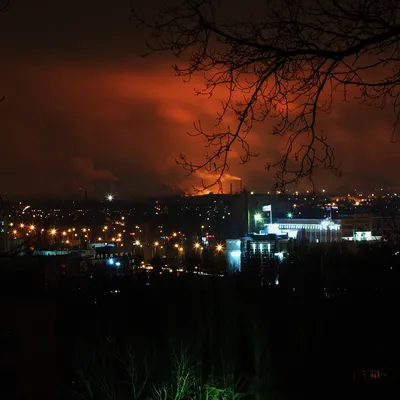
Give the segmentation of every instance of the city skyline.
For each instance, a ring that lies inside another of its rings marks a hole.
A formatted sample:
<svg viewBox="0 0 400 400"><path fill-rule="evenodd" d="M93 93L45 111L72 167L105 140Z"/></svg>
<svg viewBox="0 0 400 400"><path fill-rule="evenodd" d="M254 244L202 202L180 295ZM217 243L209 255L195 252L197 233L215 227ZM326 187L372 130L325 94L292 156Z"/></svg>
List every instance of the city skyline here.
<svg viewBox="0 0 400 400"><path fill-rule="evenodd" d="M43 0L33 3L27 0L11 2L0 14L1 46L4 56L1 71L0 93L6 98L0 105L0 127L5 138L0 164L2 185L1 193L29 195L52 194L62 196L84 188L98 196L111 191L122 196L183 194L200 181L195 177L185 178L185 171L174 162L181 152L198 159L204 154L201 141L185 134L193 129L193 121L201 120L210 126L214 123L221 99L218 94L211 99L195 97L194 90L201 81L183 82L170 67L175 61L167 55L140 58L146 33L137 29L131 19L128 1L86 1L84 5L77 1L69 2L69 7L60 13L56 4ZM345 103L337 102L331 114L321 116L321 127L329 138L341 163L342 178L337 178L327 171L321 171L316 183L335 191L345 192L352 188L369 189L375 187L395 186L398 182L396 173L400 165L398 143L391 143L392 124L395 120L391 110L381 110L360 105L355 100ZM273 174L264 169L267 160L278 156L283 143L268 134L268 124L256 126L249 139L252 146L261 154L244 167L234 161L224 181L224 191L229 193L229 184L239 187L239 180L256 191L266 191L273 186ZM158 9L161 1L149 1L148 8ZM305 181L299 188L307 187Z"/></svg>

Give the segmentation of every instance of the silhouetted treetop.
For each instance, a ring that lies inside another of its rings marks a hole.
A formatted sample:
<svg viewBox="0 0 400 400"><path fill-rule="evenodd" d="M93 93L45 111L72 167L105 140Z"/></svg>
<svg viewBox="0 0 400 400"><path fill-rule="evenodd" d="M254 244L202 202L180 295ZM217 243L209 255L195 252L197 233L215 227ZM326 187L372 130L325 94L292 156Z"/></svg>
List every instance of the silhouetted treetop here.
<svg viewBox="0 0 400 400"><path fill-rule="evenodd" d="M380 107L392 107L394 112L394 135L400 115L398 84L400 80L399 64L400 4L394 0L266 0L251 8L252 17L240 19L224 18L224 11L241 16L231 10L230 4L209 0L182 0L174 6L163 8L157 18L149 21L133 12L137 21L152 30L148 44L149 52L169 52L181 60L174 68L177 74L188 80L199 73L205 85L195 93L210 96L220 88L226 89L226 96L217 117L217 124L213 131L204 130L200 122L196 123L194 135L204 136L207 149L204 160L196 164L182 154L177 161L191 174L203 169L213 174L216 184L229 168L229 155L233 148L241 150L241 163L247 163L254 154L248 142L248 136L256 123L265 123L271 134L285 137L285 150L279 159L271 161L266 167L275 169L278 188L306 177L311 180L318 165L339 173L334 151L319 125L319 115L330 112L334 100L346 100L351 97L369 105ZM236 124L223 123L228 115L235 115ZM245 2L242 7L251 7Z"/></svg>

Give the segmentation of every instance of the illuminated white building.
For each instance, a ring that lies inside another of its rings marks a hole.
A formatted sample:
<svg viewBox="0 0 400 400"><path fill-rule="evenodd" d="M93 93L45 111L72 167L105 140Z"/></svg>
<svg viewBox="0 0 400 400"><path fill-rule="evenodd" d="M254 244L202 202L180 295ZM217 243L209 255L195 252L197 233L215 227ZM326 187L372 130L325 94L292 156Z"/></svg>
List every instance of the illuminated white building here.
<svg viewBox="0 0 400 400"><path fill-rule="evenodd" d="M231 239L226 241L225 254L229 267L232 272L239 272L244 264L245 265L252 260L257 260L261 268L264 267L273 259L277 259L282 261L287 251L287 235L261 235L253 234L241 239Z"/></svg>
<svg viewBox="0 0 400 400"><path fill-rule="evenodd" d="M231 240L226 240L225 253L226 257L229 267L232 272L239 272L241 268L241 240L239 239L229 239Z"/></svg>
<svg viewBox="0 0 400 400"><path fill-rule="evenodd" d="M278 219L275 224L264 224L264 230L259 233L268 234L284 235L287 234L289 239L294 239L311 243L328 243L341 241L341 226L340 221L335 222L329 219L322 220L314 219Z"/></svg>

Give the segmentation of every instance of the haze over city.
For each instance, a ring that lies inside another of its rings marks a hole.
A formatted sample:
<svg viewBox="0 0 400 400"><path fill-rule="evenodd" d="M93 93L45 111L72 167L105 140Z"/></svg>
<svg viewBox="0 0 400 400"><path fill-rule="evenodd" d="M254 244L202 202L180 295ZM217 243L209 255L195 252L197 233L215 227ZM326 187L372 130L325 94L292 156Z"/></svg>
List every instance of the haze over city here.
<svg viewBox="0 0 400 400"><path fill-rule="evenodd" d="M200 120L209 127L214 124L224 94L218 92L211 98L194 96L194 88L201 86L200 78L185 83L175 75L171 65L176 61L167 54L141 58L147 33L137 28L130 17L130 3L125 0L102 0L70 1L60 9L60 2L19 0L13 2L0 13L0 46L3 56L0 72L0 93L5 97L0 106L0 127L4 138L0 163L1 192L9 195L42 195L69 196L85 188L93 195L102 196L111 190L121 196L148 196L190 192L193 184L198 185L204 174L188 177L175 160L182 152L200 161L204 152L202 139L188 136L187 132L193 131L193 122ZM397 175L400 164L398 143L391 143L392 126L395 119L391 109L382 110L357 104L358 100L339 101L341 94L336 93L337 101L329 115L321 115L319 125L335 149L341 172L340 179L328 171L320 171L315 182L333 191L345 192L355 188L362 190L398 184ZM244 166L240 166L238 148L231 153L231 168L224 180L224 191L228 192L231 181L238 189L240 180L253 190L264 192L272 188L274 174L265 170L267 162L278 157L282 150L283 140L269 135L270 123L255 126L249 138L253 151L260 154ZM139 9L145 16L150 10L159 8L160 2L152 0ZM251 1L246 9L250 16L256 9ZM307 182L302 182L299 189L309 189Z"/></svg>

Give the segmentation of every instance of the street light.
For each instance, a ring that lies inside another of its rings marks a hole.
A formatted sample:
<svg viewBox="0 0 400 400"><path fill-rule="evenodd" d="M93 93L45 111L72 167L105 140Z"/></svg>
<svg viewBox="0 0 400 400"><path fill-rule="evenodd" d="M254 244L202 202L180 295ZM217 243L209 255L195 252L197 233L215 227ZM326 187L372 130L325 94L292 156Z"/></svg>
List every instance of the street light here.
<svg viewBox="0 0 400 400"><path fill-rule="evenodd" d="M219 243L216 247L216 249L219 253L220 252L223 250L223 246L220 244Z"/></svg>
<svg viewBox="0 0 400 400"><path fill-rule="evenodd" d="M260 213L256 213L254 216L255 221L258 222L262 220L262 217Z"/></svg>
<svg viewBox="0 0 400 400"><path fill-rule="evenodd" d="M200 248L200 244L199 243L195 243L194 246L196 249Z"/></svg>
<svg viewBox="0 0 400 400"><path fill-rule="evenodd" d="M112 201L114 200L114 196L112 194L108 194L106 197L107 200L111 202Z"/></svg>
<svg viewBox="0 0 400 400"><path fill-rule="evenodd" d="M155 248L156 247L159 246L159 242L157 241L155 242L154 243Z"/></svg>
<svg viewBox="0 0 400 400"><path fill-rule="evenodd" d="M287 215L288 218L293 218L293 215L290 211Z"/></svg>

